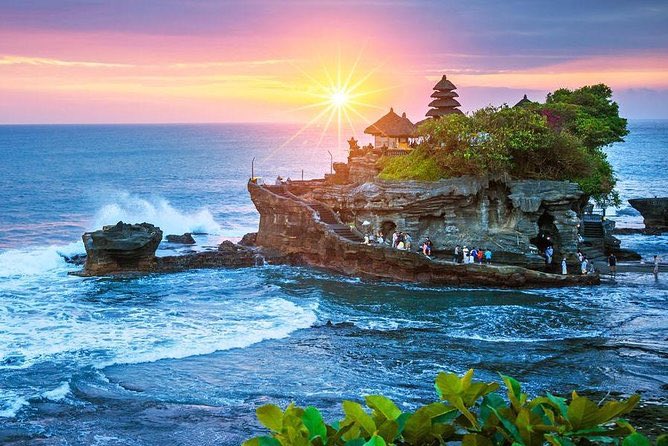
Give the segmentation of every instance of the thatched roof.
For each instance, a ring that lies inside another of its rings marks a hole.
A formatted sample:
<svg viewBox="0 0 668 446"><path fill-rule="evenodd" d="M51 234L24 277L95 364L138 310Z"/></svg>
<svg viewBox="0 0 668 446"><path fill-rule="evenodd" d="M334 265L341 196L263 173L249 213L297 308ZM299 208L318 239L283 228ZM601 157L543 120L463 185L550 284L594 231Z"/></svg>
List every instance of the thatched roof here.
<svg viewBox="0 0 668 446"><path fill-rule="evenodd" d="M376 136L393 137L393 138L404 137L412 137L416 131L416 126L407 118L404 112L401 117L395 113L391 107L390 111L376 122L365 129L364 133Z"/></svg>
<svg viewBox="0 0 668 446"><path fill-rule="evenodd" d="M514 107L522 107L533 103L534 102L528 99L526 93L523 97Z"/></svg>
<svg viewBox="0 0 668 446"><path fill-rule="evenodd" d="M443 75L441 80L435 85L433 89L441 91L452 90L456 89L456 86L446 78L446 75Z"/></svg>
<svg viewBox="0 0 668 446"><path fill-rule="evenodd" d="M426 114L426 116L439 117L444 115L453 114L462 114L464 113L460 110L455 108L438 108L434 109L430 109Z"/></svg>
<svg viewBox="0 0 668 446"><path fill-rule="evenodd" d="M456 100L451 98L445 98L443 99L436 99L432 101L427 105L430 107L458 107L462 105Z"/></svg>
<svg viewBox="0 0 668 446"><path fill-rule="evenodd" d="M451 91L434 91L431 95L432 98L454 98L459 96L457 92Z"/></svg>

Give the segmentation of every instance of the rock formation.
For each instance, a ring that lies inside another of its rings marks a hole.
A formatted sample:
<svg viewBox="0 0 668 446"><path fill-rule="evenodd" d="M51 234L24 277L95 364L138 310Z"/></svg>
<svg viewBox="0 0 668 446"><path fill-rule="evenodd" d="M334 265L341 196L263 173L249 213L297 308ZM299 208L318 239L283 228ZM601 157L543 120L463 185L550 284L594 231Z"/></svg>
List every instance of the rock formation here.
<svg viewBox="0 0 668 446"><path fill-rule="evenodd" d="M171 243L192 245L197 243L196 242L193 237L191 233L185 233L182 235L175 235L171 234L166 237L167 241Z"/></svg>
<svg viewBox="0 0 668 446"><path fill-rule="evenodd" d="M629 204L641 213L644 219L645 228L663 231L668 231L668 197L657 198L633 199L629 200Z"/></svg>
<svg viewBox="0 0 668 446"><path fill-rule="evenodd" d="M240 267L256 266L262 257L257 250L237 245L229 241L222 242L217 250L192 253L181 255L156 257L155 252L162 238L162 230L148 223L136 224L127 224L120 222L112 226L106 226L101 230L84 233L83 238L86 251L84 270L73 274L84 276L97 276L101 275L154 272L165 273L201 268ZM274 252L274 259L281 260ZM70 262L75 263L73 258Z"/></svg>
<svg viewBox="0 0 668 446"><path fill-rule="evenodd" d="M155 264L155 252L162 238L162 231L150 223L132 224L119 222L115 225L104 226L102 230L84 233L82 237L87 256L84 270L87 275L98 275L127 270L151 270Z"/></svg>
<svg viewBox="0 0 668 446"><path fill-rule="evenodd" d="M408 232L415 241L430 237L437 250L452 250L457 244L461 246L491 248L497 260L520 265L539 265L544 261L537 253L535 245L541 243L540 237L549 237L558 255L574 255L577 249L579 220L576 211L584 194L575 183L556 181L522 181L481 179L473 177L460 177L434 182L418 182L414 181L388 182L377 180L360 184L338 185L317 185L302 197L323 202L340 213L346 221L353 221L361 229L361 222L368 221L372 231L382 231L386 237L396 230Z"/></svg>
<svg viewBox="0 0 668 446"><path fill-rule="evenodd" d="M586 276L549 274L515 266L464 265L430 259L415 252L403 251L388 247L366 245L354 240L356 234L340 230L341 225L323 205L292 194L284 187L265 187L249 182L248 187L252 200L261 215L257 239L258 246L276 250L295 261L300 261L308 265L322 267L349 275L364 277L437 284L519 287L526 286L568 286L582 284L595 284L600 281L597 275ZM538 203L522 195L528 191L519 187L515 196L519 205L538 213L543 202ZM382 200L373 200L366 189L375 190L373 185L361 185L365 202L370 206L378 202L382 209ZM428 196L421 196L423 204L434 203L437 209L438 200L430 201ZM543 191L546 199L550 197L550 193L536 186L538 191ZM395 206L407 205L407 201L400 201ZM474 184L466 181L460 187ZM400 196L394 196L393 200L400 200ZM354 202L354 194L348 198Z"/></svg>

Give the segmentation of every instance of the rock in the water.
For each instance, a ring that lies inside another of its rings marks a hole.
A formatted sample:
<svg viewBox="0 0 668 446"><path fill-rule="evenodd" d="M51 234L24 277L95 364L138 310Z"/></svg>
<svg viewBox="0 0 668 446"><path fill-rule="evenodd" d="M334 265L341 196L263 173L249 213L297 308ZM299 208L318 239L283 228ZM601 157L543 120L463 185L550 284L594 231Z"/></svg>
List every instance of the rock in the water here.
<svg viewBox="0 0 668 446"><path fill-rule="evenodd" d="M348 275L379 279L449 285L501 286L506 287L591 285L601 282L599 275L563 275L540 272L516 266L478 265L465 265L430 258L416 252L360 243L355 233L345 225L323 204L304 200L275 187L264 187L249 182L248 187L252 200L261 215L257 243L266 252L276 250L289 260L294 259L304 264L328 269ZM230 249L230 247L221 245L220 249Z"/></svg>
<svg viewBox="0 0 668 446"><path fill-rule="evenodd" d="M76 254L71 256L67 256L63 255L65 262L75 265L84 265L88 256L85 254Z"/></svg>
<svg viewBox="0 0 668 446"><path fill-rule="evenodd" d="M162 238L162 231L157 227L149 223L129 224L119 222L114 226L104 226L102 230L84 233L82 237L87 256L83 273L90 275L97 275L128 271L148 271L154 267L155 259L155 252Z"/></svg>
<svg viewBox="0 0 668 446"><path fill-rule="evenodd" d="M651 229L656 229L664 231L668 230L668 197L633 199L629 200L630 205L642 214L644 221L645 227Z"/></svg>
<svg viewBox="0 0 668 446"><path fill-rule="evenodd" d="M239 243L239 245L246 246L255 246L256 244L257 233L255 232L251 232L253 233L248 233L244 235Z"/></svg>
<svg viewBox="0 0 668 446"><path fill-rule="evenodd" d="M171 243L183 244L192 245L196 243L191 233L185 233L182 235L175 235L171 234L166 237L167 241Z"/></svg>

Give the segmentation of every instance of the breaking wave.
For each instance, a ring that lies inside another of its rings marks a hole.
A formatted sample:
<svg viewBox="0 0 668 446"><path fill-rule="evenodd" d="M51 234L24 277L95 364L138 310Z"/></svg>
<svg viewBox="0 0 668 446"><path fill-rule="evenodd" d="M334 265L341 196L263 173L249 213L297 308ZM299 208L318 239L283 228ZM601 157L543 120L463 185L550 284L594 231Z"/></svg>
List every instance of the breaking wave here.
<svg viewBox="0 0 668 446"><path fill-rule="evenodd" d="M105 225L110 225L122 221L128 223L138 223L147 222L160 227L164 234L205 233L216 235L221 235L221 226L216 222L208 209L204 208L192 213L184 213L173 207L167 200L162 198L146 199L127 193L120 193L113 202L102 207L96 214L94 219L93 228L97 229Z"/></svg>

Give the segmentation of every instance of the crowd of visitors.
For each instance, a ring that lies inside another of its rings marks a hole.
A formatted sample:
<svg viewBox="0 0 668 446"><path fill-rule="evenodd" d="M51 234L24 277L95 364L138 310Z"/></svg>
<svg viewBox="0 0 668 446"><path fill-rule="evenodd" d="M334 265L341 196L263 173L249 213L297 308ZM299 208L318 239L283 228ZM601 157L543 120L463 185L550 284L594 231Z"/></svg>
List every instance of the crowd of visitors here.
<svg viewBox="0 0 668 446"><path fill-rule="evenodd" d="M378 231L374 234L365 236L365 244L385 244L399 250L417 251L430 258L433 256L434 244L428 236L414 250L413 239L409 233L401 231L395 231L391 236L386 238L382 232ZM493 255L491 249L485 248L456 245L453 251L452 262L462 264L491 264ZM594 274L597 270L593 261L578 248L576 254L578 269L579 274ZM555 249L553 245L549 244L542 253L545 259L545 263L549 267L554 264ZM612 253L606 258L611 277L615 278L617 271L617 257ZM561 274L565 275L569 274L569 264L566 256L562 256L560 265ZM653 274L658 277L660 263L658 256L654 256L653 263ZM555 265L552 270L559 271Z"/></svg>

